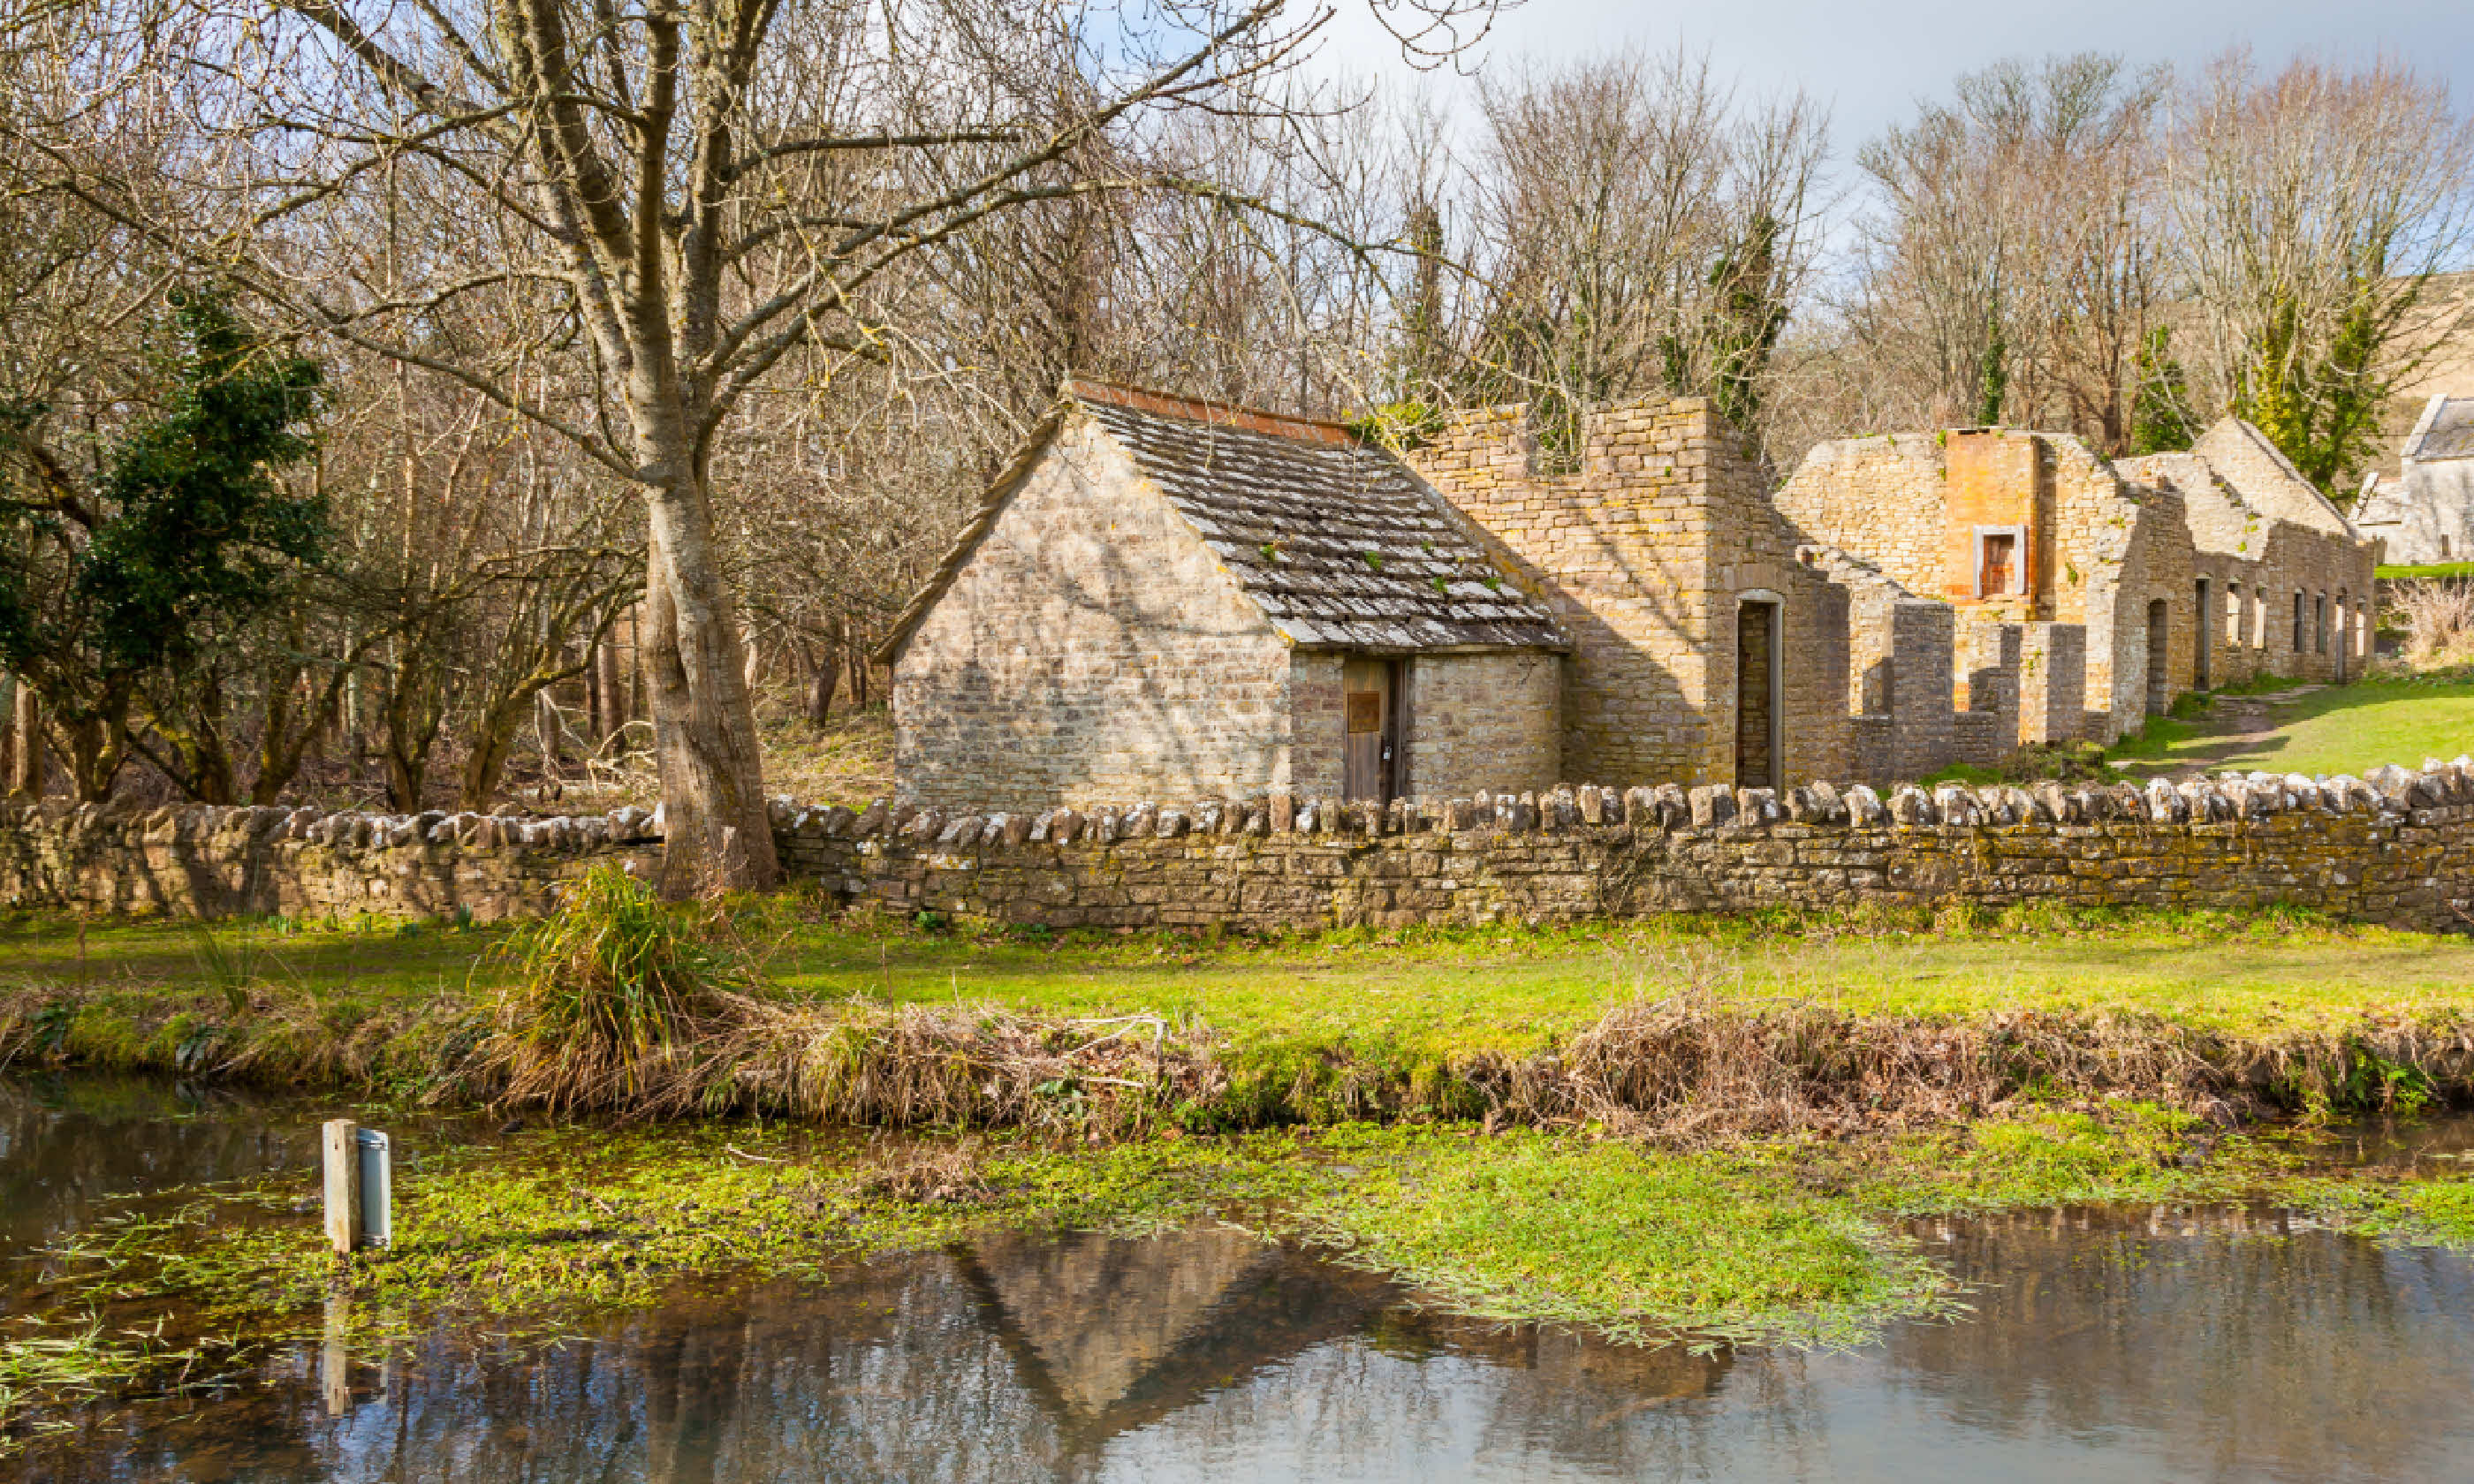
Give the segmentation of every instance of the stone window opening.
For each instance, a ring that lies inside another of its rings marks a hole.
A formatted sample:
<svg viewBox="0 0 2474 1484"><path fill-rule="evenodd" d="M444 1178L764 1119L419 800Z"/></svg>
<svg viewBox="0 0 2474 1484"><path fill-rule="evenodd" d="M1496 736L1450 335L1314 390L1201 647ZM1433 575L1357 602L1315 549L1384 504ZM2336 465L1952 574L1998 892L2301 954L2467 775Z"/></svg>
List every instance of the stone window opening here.
<svg viewBox="0 0 2474 1484"><path fill-rule="evenodd" d="M1976 528L1976 595L1978 599L2025 593L2025 532L2023 527L1979 526Z"/></svg>
<svg viewBox="0 0 2474 1484"><path fill-rule="evenodd" d="M2316 654L2324 655L2328 652L2327 598L2323 592L2314 598L2314 629Z"/></svg>
<svg viewBox="0 0 2474 1484"><path fill-rule="evenodd" d="M2307 595L2302 591L2297 589L2294 595L2292 630L2292 651L2297 654L2306 652L2306 636L2307 633L2306 610Z"/></svg>
<svg viewBox="0 0 2474 1484"><path fill-rule="evenodd" d="M2215 641L2215 610L2212 606L2211 580L2203 577L2196 579L2195 591L2194 688L2203 691L2212 688L2212 653Z"/></svg>

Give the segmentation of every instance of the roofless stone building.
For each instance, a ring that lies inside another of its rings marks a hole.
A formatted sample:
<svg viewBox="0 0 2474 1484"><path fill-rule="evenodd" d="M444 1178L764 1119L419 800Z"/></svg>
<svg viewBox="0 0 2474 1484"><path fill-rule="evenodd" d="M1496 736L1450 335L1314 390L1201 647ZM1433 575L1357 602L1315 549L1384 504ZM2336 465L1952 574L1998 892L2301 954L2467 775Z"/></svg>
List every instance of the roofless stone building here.
<svg viewBox="0 0 2474 1484"><path fill-rule="evenodd" d="M1705 399L1661 399L1596 414L1575 468L1544 472L1520 408L1464 413L1406 460L1328 424L1076 379L987 493L977 515L888 637L899 787L919 803L1017 809L1274 794L1383 802L1577 782L1777 787L1813 777L1888 782L2042 742L2119 736L2180 690L2265 673L2344 680L2360 665L2376 542L2366 541L2247 424L2222 423L2190 453L2109 465L2071 438L1990 428L1825 443L1781 487Z"/></svg>

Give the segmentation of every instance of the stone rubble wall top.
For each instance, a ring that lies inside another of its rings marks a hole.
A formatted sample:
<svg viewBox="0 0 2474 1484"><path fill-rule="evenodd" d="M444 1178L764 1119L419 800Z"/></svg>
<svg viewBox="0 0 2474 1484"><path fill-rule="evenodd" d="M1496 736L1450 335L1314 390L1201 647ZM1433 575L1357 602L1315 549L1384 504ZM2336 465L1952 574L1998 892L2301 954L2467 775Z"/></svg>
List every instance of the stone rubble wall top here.
<svg viewBox="0 0 2474 1484"><path fill-rule="evenodd" d="M2361 777L2233 772L2177 783L2161 778L2108 785L2050 780L2025 785L1902 785L1887 791L1820 781L1780 789L1665 785L1620 790L1587 784L1438 801L1399 800L1386 805L1284 794L1164 804L1147 801L1083 810L938 809L879 798L861 808L771 801L770 820L778 835L954 849L1033 844L1104 846L1127 840L1201 835L1415 835L1443 831L1550 832L1620 826L1638 831L1754 830L1777 824L1847 828L1999 827L2032 825L2207 824L2295 813L2410 817L2422 810L2474 804L2474 755L2426 760L2418 771L2387 764ZM133 844L275 844L371 850L437 847L586 854L608 848L660 843L663 812L631 806L597 815L525 818L440 811L395 814L300 807L187 805L131 810L53 801L0 803L0 828Z"/></svg>

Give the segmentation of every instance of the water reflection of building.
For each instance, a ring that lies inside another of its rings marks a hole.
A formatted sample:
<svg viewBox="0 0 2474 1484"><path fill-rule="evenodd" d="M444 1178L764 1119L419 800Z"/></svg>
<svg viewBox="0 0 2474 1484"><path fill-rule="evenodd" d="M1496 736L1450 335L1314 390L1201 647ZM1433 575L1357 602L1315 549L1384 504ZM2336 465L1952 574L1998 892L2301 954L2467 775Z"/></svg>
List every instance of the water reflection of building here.
<svg viewBox="0 0 2474 1484"><path fill-rule="evenodd" d="M1730 1364L1723 1355L1692 1355L1681 1348L1614 1345L1570 1332L1460 1319L1417 1307L1393 1283L1223 1228L1143 1241L1081 1234L1058 1239L1016 1237L980 1246L962 1263L1026 1389L1050 1410L1070 1447L1091 1448L1249 1381L1327 1342L1361 1333L1385 1354L1420 1363L1450 1354L1507 1374L1505 1413L1528 1438L1568 1435L1587 1453L1600 1451L1608 1424L1639 1409L1708 1393ZM1382 1417L1369 1414L1356 1423L1380 1428Z"/></svg>
<svg viewBox="0 0 2474 1484"><path fill-rule="evenodd" d="M1064 1433L1085 1446L1139 1426L1313 1345L1356 1331L1374 1312L1397 1301L1392 1286L1371 1275L1312 1260L1225 1226L1181 1233L1172 1239L1128 1239L1082 1233L1055 1238L1014 1236L984 1243L961 1256L962 1272L981 1296L992 1330L1004 1345L1026 1390L1052 1410Z"/></svg>

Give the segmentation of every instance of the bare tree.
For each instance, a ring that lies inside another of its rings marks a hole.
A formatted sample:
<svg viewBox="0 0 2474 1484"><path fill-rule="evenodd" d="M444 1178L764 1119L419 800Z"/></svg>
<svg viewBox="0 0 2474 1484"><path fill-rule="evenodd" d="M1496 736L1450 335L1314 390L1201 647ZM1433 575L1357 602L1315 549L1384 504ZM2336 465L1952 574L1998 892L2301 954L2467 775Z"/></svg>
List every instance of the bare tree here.
<svg viewBox="0 0 2474 1484"><path fill-rule="evenodd" d="M1860 221L1864 255L1843 318L1857 372L1881 386L1880 415L1894 424L2014 421L2076 430L2112 453L2124 447L2132 364L2163 293L2161 203L2158 200L2154 119L2168 81L2161 68L2133 73L2118 57L2084 53L2031 64L2009 60L1959 78L1952 104L1927 104L1914 123L1892 128L1858 154L1877 205Z"/></svg>
<svg viewBox="0 0 2474 1484"><path fill-rule="evenodd" d="M1586 409L1652 389L1706 393L1751 431L1770 352L1813 259L1827 121L1803 95L1740 108L1703 58L1680 50L1655 58L1640 54L1481 82L1482 139L1467 166L1468 240L1462 258L1480 286L1462 333L1469 390L1492 400L1518 396L1532 402L1544 447L1576 453Z"/></svg>
<svg viewBox="0 0 2474 1484"><path fill-rule="evenodd" d="M200 0L119 0L88 10L45 12L47 57L92 103L0 122L57 189L187 264L210 268L344 344L447 378L568 443L643 500L647 544L643 648L667 817L669 890L764 885L776 878L740 628L716 514L715 467L724 427L798 353L884 361L898 354L902 326L881 291L911 261L1027 204L1126 190L1175 189L1254 206L1236 194L1140 161L1140 124L1191 106L1264 117L1263 90L1331 13L1265 0L1165 0L1144 12L1011 11L944 0L899 8L765 0L446 0L400 8L367 0L248 0L236 14ZM189 121L180 203L81 147L91 117L132 108L169 108ZM1441 0L1378 11L1421 56L1448 53L1470 12ZM475 295L512 308L528 333L478 348L458 339L456 314ZM426 195L420 235L397 231L396 201ZM352 249L384 238L383 275L368 272Z"/></svg>
<svg viewBox="0 0 2474 1484"><path fill-rule="evenodd" d="M2368 455L2380 404L2400 379L2410 377L2438 306L2424 293L2432 274L2456 265L2467 245L2474 182L2474 123L2455 115L2445 87L2389 60L2349 72L2305 58L2264 79L2247 52L2237 50L2212 62L2191 91L2170 158L2176 268L2195 308L2196 393L2209 415L2231 409L2254 419L2321 489L2342 498Z"/></svg>

